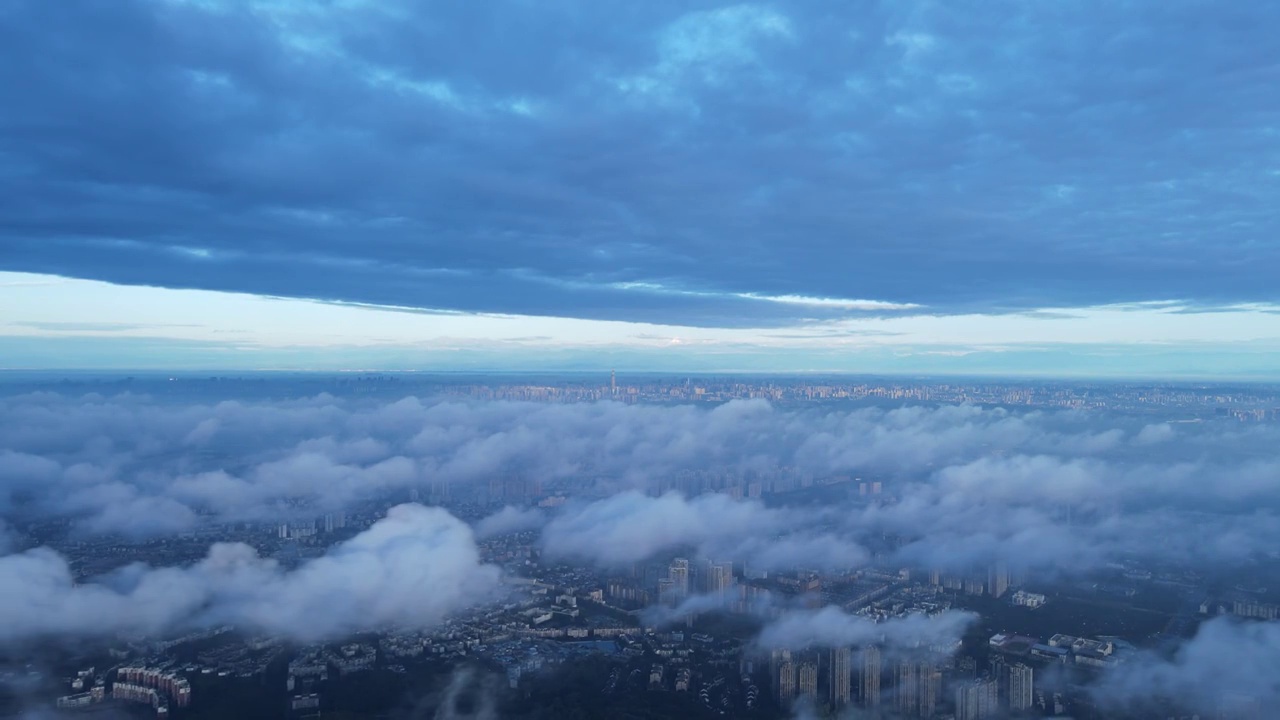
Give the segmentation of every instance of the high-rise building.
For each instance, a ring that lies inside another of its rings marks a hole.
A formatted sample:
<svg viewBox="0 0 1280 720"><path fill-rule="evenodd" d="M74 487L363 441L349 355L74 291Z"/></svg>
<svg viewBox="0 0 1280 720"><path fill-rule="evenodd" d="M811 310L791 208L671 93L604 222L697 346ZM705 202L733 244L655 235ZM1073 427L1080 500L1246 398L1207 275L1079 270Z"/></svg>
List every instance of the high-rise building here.
<svg viewBox="0 0 1280 720"><path fill-rule="evenodd" d="M661 578L657 584L657 597L659 602L665 604L673 606L679 602L673 583L670 578Z"/></svg>
<svg viewBox="0 0 1280 720"><path fill-rule="evenodd" d="M780 705L787 706L796 696L796 666L789 650L777 650L772 653L771 660L771 677L774 687L775 698Z"/></svg>
<svg viewBox="0 0 1280 720"><path fill-rule="evenodd" d="M897 713L902 717L907 718L916 717L919 710L919 682L916 664L908 660L903 660L898 663L896 675L896 684L894 696L894 703Z"/></svg>
<svg viewBox="0 0 1280 720"><path fill-rule="evenodd" d="M1033 681L1034 677L1034 671L1032 667L1022 663L1018 663L1009 667L1009 706L1011 710L1016 712L1030 709L1033 703L1034 695Z"/></svg>
<svg viewBox="0 0 1280 720"><path fill-rule="evenodd" d="M996 681L992 679L979 679L962 683L957 688L955 694L956 720L984 720L995 717L999 710L998 693Z"/></svg>
<svg viewBox="0 0 1280 720"><path fill-rule="evenodd" d="M710 564L710 574L708 586L708 591L717 597L721 605L727 604L734 581L732 561L721 561Z"/></svg>
<svg viewBox="0 0 1280 720"><path fill-rule="evenodd" d="M1007 564L1002 561L996 563L989 569L987 590L992 597L997 598L1001 597L1008 591L1010 584L1010 575Z"/></svg>
<svg viewBox="0 0 1280 720"><path fill-rule="evenodd" d="M610 379L610 396L617 396L616 371L611 370Z"/></svg>
<svg viewBox="0 0 1280 720"><path fill-rule="evenodd" d="M860 688L860 697L864 707L875 708L880 706L881 655L880 650L872 645L864 649L862 659L862 666Z"/></svg>
<svg viewBox="0 0 1280 720"><path fill-rule="evenodd" d="M325 532L333 532L337 529L345 527L345 516L343 512L328 513L324 517L324 526Z"/></svg>
<svg viewBox="0 0 1280 720"><path fill-rule="evenodd" d="M1007 695L1009 684L1009 676L1010 672L1008 660L1002 655L993 654L988 661L988 676L992 679L996 681L998 693L1002 698Z"/></svg>
<svg viewBox="0 0 1280 720"><path fill-rule="evenodd" d="M919 669L919 716L926 719L934 717L937 706L941 698L942 686L942 672L934 663L921 662Z"/></svg>
<svg viewBox="0 0 1280 720"><path fill-rule="evenodd" d="M668 578L670 579L672 587L672 592L680 599L688 598L689 590L689 560L682 558L676 558L672 562L669 568Z"/></svg>
<svg viewBox="0 0 1280 720"><path fill-rule="evenodd" d="M804 660L798 665L797 678L797 689L799 697L807 697L811 702L817 699L818 662L816 656Z"/></svg>
<svg viewBox="0 0 1280 720"><path fill-rule="evenodd" d="M830 651L828 671L828 689L830 705L838 709L847 706L851 700L851 688L852 672L851 661L852 653L850 647L838 647Z"/></svg>

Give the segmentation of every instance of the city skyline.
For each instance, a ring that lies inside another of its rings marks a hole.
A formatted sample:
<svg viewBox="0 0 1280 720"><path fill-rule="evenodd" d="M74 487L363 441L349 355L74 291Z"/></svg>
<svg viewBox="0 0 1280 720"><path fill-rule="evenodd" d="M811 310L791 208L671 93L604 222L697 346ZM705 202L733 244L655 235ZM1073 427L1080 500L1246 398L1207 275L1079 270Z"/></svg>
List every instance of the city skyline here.
<svg viewBox="0 0 1280 720"><path fill-rule="evenodd" d="M772 720L843 708L924 718L1064 715L1097 720L1125 718L1124 708L1235 709L1252 720L1280 701L1264 679L1277 654L1276 460L1280 391L1260 385L633 377L603 373L567 379L402 374L106 375L49 373L7 376L0 392L0 574L10 592L0 643L20 656L35 642L77 668L21 702L70 710L148 703L160 719L197 711L298 720L309 713L389 702L359 690L363 679L413 676L416 689L478 673L495 707L563 718L554 696L567 691L591 707L663 707L661 717L695 717L698 707Z"/></svg>
<svg viewBox="0 0 1280 720"><path fill-rule="evenodd" d="M285 720L483 719L990 720L1265 720L1280 710L1280 138L1280 4L1077 0L644 0L0 0L0 456L0 717Z"/></svg>

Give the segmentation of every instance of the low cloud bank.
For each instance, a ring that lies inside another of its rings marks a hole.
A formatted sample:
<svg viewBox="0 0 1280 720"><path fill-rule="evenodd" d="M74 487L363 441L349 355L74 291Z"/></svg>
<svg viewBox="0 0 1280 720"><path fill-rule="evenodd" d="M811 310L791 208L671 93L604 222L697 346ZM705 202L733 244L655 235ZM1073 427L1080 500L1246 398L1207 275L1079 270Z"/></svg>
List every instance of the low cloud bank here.
<svg viewBox="0 0 1280 720"><path fill-rule="evenodd" d="M500 569L481 563L470 527L442 509L403 505L392 508L385 518L357 536L332 548L327 554L288 572L242 543L222 543L212 546L204 559L187 568L156 568L134 564L93 582L76 583L66 560L48 548L37 548L0 558L0 585L7 589L0 597L0 642L62 636L150 635L170 631L227 624L308 641L394 626L427 628L441 621L449 613L488 599L498 586Z"/></svg>
<svg viewBox="0 0 1280 720"><path fill-rule="evenodd" d="M1227 618L1217 618L1202 624L1194 637L1182 643L1168 656L1144 653L1109 671L1092 690L1098 701L1107 706L1140 709L1161 701L1169 701L1210 715L1262 717L1262 709L1276 707L1280 700L1280 682L1275 671L1280 665L1280 623L1242 622Z"/></svg>
<svg viewBox="0 0 1280 720"><path fill-rule="evenodd" d="M815 610L791 610L765 626L755 642L765 650L783 649L798 650L875 644L890 650L907 652L946 648L947 653L957 645L969 627L979 619L976 614L960 611L946 611L932 615L915 613L878 622L864 617L847 613L834 605Z"/></svg>

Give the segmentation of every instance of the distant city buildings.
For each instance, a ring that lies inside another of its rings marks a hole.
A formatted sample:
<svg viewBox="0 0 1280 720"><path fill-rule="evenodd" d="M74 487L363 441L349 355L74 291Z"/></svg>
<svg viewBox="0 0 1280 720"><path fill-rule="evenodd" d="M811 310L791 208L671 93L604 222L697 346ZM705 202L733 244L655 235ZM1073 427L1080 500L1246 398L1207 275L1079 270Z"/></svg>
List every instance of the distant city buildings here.
<svg viewBox="0 0 1280 720"><path fill-rule="evenodd" d="M814 701L818 695L818 678L819 672L817 656L813 655L804 659L798 666L797 675L797 686L798 696Z"/></svg>
<svg viewBox="0 0 1280 720"><path fill-rule="evenodd" d="M990 568L987 587L987 591L993 598L1000 598L1007 592L1010 586L1010 574L1007 565L1002 561L996 563Z"/></svg>
<svg viewBox="0 0 1280 720"><path fill-rule="evenodd" d="M998 686L996 679L977 679L959 684L955 691L956 720L984 720L997 717L1000 712Z"/></svg>
<svg viewBox="0 0 1280 720"><path fill-rule="evenodd" d="M771 656L771 676L775 690L775 698L780 706L787 707L796 698L797 668L790 650L774 650Z"/></svg>
<svg viewBox="0 0 1280 720"><path fill-rule="evenodd" d="M345 513L341 512L328 513L324 517L324 529L326 533L331 533L346 526L346 522Z"/></svg>
<svg viewBox="0 0 1280 720"><path fill-rule="evenodd" d="M1009 679L1009 706L1011 711L1017 712L1030 710L1034 702L1034 672L1033 668L1023 663L1018 663L1011 666L1008 671Z"/></svg>
<svg viewBox="0 0 1280 720"><path fill-rule="evenodd" d="M1043 594L1033 593L1022 590L1018 590L1013 595L1011 599L1013 605L1035 609L1044 605L1047 601L1047 597Z"/></svg>
<svg viewBox="0 0 1280 720"><path fill-rule="evenodd" d="M675 601L679 602L689 596L689 561L684 558L677 558L670 564L668 577L670 585Z"/></svg>
<svg viewBox="0 0 1280 720"><path fill-rule="evenodd" d="M894 704L899 716L906 718L917 717L920 705L918 669L916 663L909 660L903 660L898 663L897 670L897 678L894 696Z"/></svg>
<svg viewBox="0 0 1280 720"><path fill-rule="evenodd" d="M609 399L627 403L684 401L701 402L723 402L736 399L764 399L773 402L862 401L927 402L1010 406L1014 407L1146 411L1161 409L1187 412L1193 421L1216 418L1244 422L1280 422L1280 393L1262 388L1218 389L1172 383L1157 385L1047 381L968 382L960 381L918 381L848 377L812 378L783 377L754 379L738 378L679 378L645 377L620 385L615 371L611 371L607 383L572 377L549 383L454 384L438 383L430 391L476 398L552 402L588 402Z"/></svg>
<svg viewBox="0 0 1280 720"><path fill-rule="evenodd" d="M852 695L852 649L845 646L831 649L829 653L828 675L829 703L836 708L843 708L851 703Z"/></svg>
<svg viewBox="0 0 1280 720"><path fill-rule="evenodd" d="M871 708L879 708L881 701L881 651L876 646L869 646L863 650L861 662L860 685L860 698L864 707Z"/></svg>

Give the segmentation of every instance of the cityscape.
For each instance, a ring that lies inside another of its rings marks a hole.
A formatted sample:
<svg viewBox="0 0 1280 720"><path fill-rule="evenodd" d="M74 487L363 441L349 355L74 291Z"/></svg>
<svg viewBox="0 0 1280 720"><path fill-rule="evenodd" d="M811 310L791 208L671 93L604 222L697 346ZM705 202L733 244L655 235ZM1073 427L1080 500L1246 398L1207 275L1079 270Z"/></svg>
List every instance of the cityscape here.
<svg viewBox="0 0 1280 720"><path fill-rule="evenodd" d="M166 482L228 472L265 491L274 480L260 473L306 446L332 453L341 434L313 437L316 427L289 428L302 442L243 437L255 414L302 402L309 414L348 413L370 434L361 443L384 443L374 418L406 409L446 413L495 411L505 422L485 426L483 440L515 433L558 407L585 412L698 413L691 428L714 423L717 412L763 413L769 426L807 422L814 415L864 420L884 433L916 433L902 419L923 412L973 432L973 424L1016 438L1010 447L993 447L978 436L947 467L902 458L821 467L764 440L753 450L734 444L712 459L683 459L671 465L651 448L649 471L589 449L545 471L543 463L511 461L462 477L440 465L355 492L329 485L368 482L303 464L290 471L320 473L319 484L292 480L264 495L238 488L245 507L182 500L195 510L186 526L137 532L141 517L128 518L117 531L93 510L50 512L31 488L9 492L10 564L55 552L76 585L122 594L114 599L143 608L168 602L148 596L149 580L117 580L143 568L213 572L211 548L238 546L272 566L263 582L291 598L289 583L364 543L410 508L442 510L474 544L476 566L496 574L474 594L443 603L440 614L395 609L382 621L373 616L327 624L320 617L276 618L266 609L209 610L234 601L213 594L164 621L117 620L72 644L56 640L66 630L12 627L2 679L7 709L94 713L105 709L142 717L415 717L431 707L436 717L1266 718L1273 707L1270 691L1228 685L1189 695L1153 686L1143 694L1122 686L1128 677L1224 622L1236 630L1272 626L1280 609L1270 578L1280 577L1280 556L1264 544L1230 549L1228 560L1135 547L1104 529L1114 549L1090 558L1093 536L1117 518L1086 495L1071 500L1048 486L1041 497L1008 498L980 513L1024 513L1036 506L1045 513L1014 535L994 541L969 519L887 520L947 482L955 469L1032 451L1039 441L1013 423L1056 425L1095 444L1146 447L1149 437L1236 434L1250 427L1280 436L1267 413L1253 413L1276 400L1269 387L1158 387L939 381L650 378L634 385L614 375L584 398L586 380L564 378L535 385L499 379L490 385L440 383L437 378L329 376L30 380L11 376L5 384L1 429L10 446L36 442L28 423L61 423L63 413L128 411L158 417L148 453L128 462L128 472L184 474ZM1187 513L1163 531L1193 535L1214 520ZM415 439L450 433L440 419L408 420ZM668 399L673 388L704 389L706 410ZM591 547L579 535L600 532L635 544ZM475 438L447 440L432 452L465 455ZM405 385L436 388L433 396L395 398ZM714 447L697 430L677 429L675 439ZM597 429L602 442L640 416ZM321 597L288 612L329 612ZM354 462L380 468L389 447ZM83 454L76 447L46 448L46 458ZM1108 445L1069 451L1106 458ZM73 596L38 599L74 610ZM1076 537L1057 550L1052 528ZM1061 454L1081 440L1053 440ZM186 448L168 453L164 434ZM154 384L168 397L142 395ZM1145 531L1140 511L1127 521Z"/></svg>
<svg viewBox="0 0 1280 720"><path fill-rule="evenodd" d="M1280 2L1000 0L0 0L0 610L0 720L1277 720L1280 708Z"/></svg>

